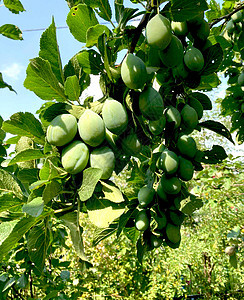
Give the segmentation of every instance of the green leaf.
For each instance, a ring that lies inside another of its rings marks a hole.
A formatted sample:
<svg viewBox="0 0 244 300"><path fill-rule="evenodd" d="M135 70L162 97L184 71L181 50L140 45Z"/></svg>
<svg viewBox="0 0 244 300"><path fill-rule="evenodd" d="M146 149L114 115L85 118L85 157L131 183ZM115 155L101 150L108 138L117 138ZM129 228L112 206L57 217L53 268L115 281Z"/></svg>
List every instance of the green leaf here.
<svg viewBox="0 0 244 300"><path fill-rule="evenodd" d="M179 22L185 21L189 19L191 19L197 16L199 12L207 10L208 8L207 2L204 0L171 0L171 11L173 18L174 21L181 21Z"/></svg>
<svg viewBox="0 0 244 300"><path fill-rule="evenodd" d="M81 229L79 225L79 221L77 219L77 214L73 212L72 212L64 215L60 218L69 229L70 230L71 238L73 244L76 252L79 257L84 261L88 261L88 259L84 251L83 241L81 233Z"/></svg>
<svg viewBox="0 0 244 300"><path fill-rule="evenodd" d="M198 92L194 92L189 96L196 98L202 105L204 110L212 110L212 103L209 97L205 94Z"/></svg>
<svg viewBox="0 0 244 300"><path fill-rule="evenodd" d="M240 51L244 48L244 33L243 30L239 37L237 43L238 47Z"/></svg>
<svg viewBox="0 0 244 300"><path fill-rule="evenodd" d="M18 279L16 282L16 285L20 288L22 289L26 287L28 283L28 276L27 278L28 274L27 276L24 272Z"/></svg>
<svg viewBox="0 0 244 300"><path fill-rule="evenodd" d="M102 18L107 21L110 21L112 17L112 13L110 5L108 0L84 0L84 3L94 9L98 8L100 10L96 10L97 14Z"/></svg>
<svg viewBox="0 0 244 300"><path fill-rule="evenodd" d="M0 225L0 245L2 244L5 239L9 236L15 226L18 222L19 221L18 219L16 220L6 222L2 222Z"/></svg>
<svg viewBox="0 0 244 300"><path fill-rule="evenodd" d="M237 239L239 238L241 234L241 230L239 226L234 227L227 235L227 238L230 239Z"/></svg>
<svg viewBox="0 0 244 300"><path fill-rule="evenodd" d="M92 167L85 169L83 172L83 177L82 184L78 191L79 198L81 201L85 201L89 199L92 196L96 186L102 175L102 170L98 168L93 168Z"/></svg>
<svg viewBox="0 0 244 300"><path fill-rule="evenodd" d="M45 204L46 204L59 194L62 190L62 186L58 181L54 180L53 180L46 184L46 185L44 189L42 197Z"/></svg>
<svg viewBox="0 0 244 300"><path fill-rule="evenodd" d="M211 91L214 87L215 88L221 83L217 75L217 74L213 73L215 74L207 75L202 75L201 77L201 81L197 88L199 90Z"/></svg>
<svg viewBox="0 0 244 300"><path fill-rule="evenodd" d="M110 36L111 33L108 27L104 25L97 24L97 25L91 27L87 30L86 43L86 47L91 47L97 44L98 43L98 39L101 35L105 33L108 36Z"/></svg>
<svg viewBox="0 0 244 300"><path fill-rule="evenodd" d="M238 264L237 263L237 257L235 252L234 255L229 256L229 262L232 267L236 269L237 269Z"/></svg>
<svg viewBox="0 0 244 300"><path fill-rule="evenodd" d="M23 205L23 201L16 197L17 196L13 193L9 192L10 193L5 193L0 195L0 212L6 211L10 209L17 209Z"/></svg>
<svg viewBox="0 0 244 300"><path fill-rule="evenodd" d="M12 158L8 164L9 166L19 162L22 162L44 158L48 157L48 155L43 153L43 151L36 149L27 149L22 151L21 151L16 154L14 158Z"/></svg>
<svg viewBox="0 0 244 300"><path fill-rule="evenodd" d="M136 246L137 250L137 256L138 260L142 265L143 258L147 250L147 245L144 243L142 243L142 239L140 239L142 238L138 239Z"/></svg>
<svg viewBox="0 0 244 300"><path fill-rule="evenodd" d="M210 120L203 122L199 123L199 127L200 126L203 128L205 128L214 132L226 138L231 142L234 144L234 142L232 138L231 134L227 128L222 124L219 122L211 120Z"/></svg>
<svg viewBox="0 0 244 300"><path fill-rule="evenodd" d="M45 261L50 241L50 231L48 227L49 226L37 225L31 229L28 235L27 242L28 253L32 262L33 262L40 272L42 272L45 264Z"/></svg>
<svg viewBox="0 0 244 300"><path fill-rule="evenodd" d="M0 73L0 88L6 88L6 87L10 89L8 90L15 92L16 94L16 92L12 87L12 86L8 84L5 82L4 83L3 77L1 71Z"/></svg>
<svg viewBox="0 0 244 300"><path fill-rule="evenodd" d="M25 10L22 4L19 0L5 0L3 1L5 6L5 7L9 9L12 13L14 13L18 14L20 12L26 11Z"/></svg>
<svg viewBox="0 0 244 300"><path fill-rule="evenodd" d="M14 247L23 236L25 234L36 224L46 217L50 214L50 211L46 211L46 212L41 215L41 216L37 218L30 217L25 217L18 221L8 236L2 243L0 246L0 260L2 261L4 256L8 254L10 250Z"/></svg>
<svg viewBox="0 0 244 300"><path fill-rule="evenodd" d="M211 150L202 151L204 152L204 156L202 157L201 162L203 162L209 164L213 164L222 163L222 161L228 157L228 156L225 151L223 147L218 145L214 145Z"/></svg>
<svg viewBox="0 0 244 300"><path fill-rule="evenodd" d="M53 72L49 61L45 60L40 57L36 57L38 58L31 59L26 71L27 76L24 82L24 86L28 89L32 91L39 97L44 100L55 100L59 102L66 102L66 97L64 93L64 89L58 80Z"/></svg>
<svg viewBox="0 0 244 300"><path fill-rule="evenodd" d="M135 228L135 226L131 227L125 227L123 230L123 232L130 241L134 244L136 244L137 241L139 236L140 236L140 232Z"/></svg>
<svg viewBox="0 0 244 300"><path fill-rule="evenodd" d="M63 84L64 82L62 67L61 59L58 44L57 42L56 29L54 18L51 25L44 32L41 37L40 42L40 49L39 56L43 59L49 61L50 65L52 69L53 73L59 81Z"/></svg>
<svg viewBox="0 0 244 300"><path fill-rule="evenodd" d="M106 199L100 198L94 196L88 200L86 204L90 221L96 226L102 228L106 228L116 219L122 215L125 209L124 210L124 205L120 203L114 203Z"/></svg>
<svg viewBox="0 0 244 300"><path fill-rule="evenodd" d="M20 187L14 178L13 175L2 169L0 169L0 192L9 193L13 193L17 198L22 199L23 199L23 195Z"/></svg>
<svg viewBox="0 0 244 300"><path fill-rule="evenodd" d="M23 113L23 112L13 114L10 118L11 119L3 122L2 128L4 131L10 133L14 135L30 137L32 139L37 143L44 145L45 141L45 135L41 124L34 116L34 115L28 112Z"/></svg>
<svg viewBox="0 0 244 300"><path fill-rule="evenodd" d="M94 12L93 12L92 8L84 4L79 4L78 6L72 7L68 15L66 20L67 24L69 27L70 31L75 38L79 41L85 43L86 41L86 33L88 28L97 24L98 24L98 22Z"/></svg>
<svg viewBox="0 0 244 300"><path fill-rule="evenodd" d="M181 209L180 209L183 213L188 215L192 215L194 211L202 207L203 205L203 204L202 200L198 198L194 195L191 194L190 197L187 198L181 201Z"/></svg>
<svg viewBox="0 0 244 300"><path fill-rule="evenodd" d="M66 78L65 84L64 86L65 90L65 94L66 94L69 100L73 101L77 101L79 98L81 93L80 84L79 86L79 81L76 75L74 75Z"/></svg>
<svg viewBox="0 0 244 300"><path fill-rule="evenodd" d="M99 75L103 70L104 69L100 54L98 53L94 50L84 50L77 54L76 57L80 65L87 74Z"/></svg>
<svg viewBox="0 0 244 300"><path fill-rule="evenodd" d="M38 197L29 202L28 203L23 205L22 211L25 213L29 214L31 216L36 218L37 217L41 215L43 211L44 207L44 203L42 197Z"/></svg>
<svg viewBox="0 0 244 300"><path fill-rule="evenodd" d="M11 278L10 278L4 286L2 290L0 291L3 293L6 291L15 284L16 280L16 279L17 278L13 277Z"/></svg>
<svg viewBox="0 0 244 300"><path fill-rule="evenodd" d="M101 181L102 187L102 191L104 194L104 199L106 199L112 202L117 203L121 203L125 201L122 193L115 185L112 181L109 181L105 182Z"/></svg>
<svg viewBox="0 0 244 300"><path fill-rule="evenodd" d="M108 56L109 50L107 44L107 36L104 32L98 39L98 48L102 56L104 64L104 67L106 71L107 75L111 81L112 80L113 80L110 68L110 64L109 55Z"/></svg>
<svg viewBox="0 0 244 300"><path fill-rule="evenodd" d="M28 183L30 184L38 180L39 169L35 168L31 168L33 169L23 169L19 170L18 175L17 173L17 178L23 183Z"/></svg>
<svg viewBox="0 0 244 300"><path fill-rule="evenodd" d="M204 67L201 71L201 74L206 76L218 71L218 69L223 59L223 51L219 43L216 44L207 48L203 53L204 59L204 63L205 61Z"/></svg>
<svg viewBox="0 0 244 300"><path fill-rule="evenodd" d="M107 238L116 232L118 225L118 223L116 222L114 222L110 224L109 227L104 229L96 228L95 233L94 231L93 245L94 246L98 245L101 241Z"/></svg>
<svg viewBox="0 0 244 300"><path fill-rule="evenodd" d="M15 40L23 40L22 33L20 29L15 25L11 24L5 24L1 26L0 27L0 34L1 34L6 37Z"/></svg>

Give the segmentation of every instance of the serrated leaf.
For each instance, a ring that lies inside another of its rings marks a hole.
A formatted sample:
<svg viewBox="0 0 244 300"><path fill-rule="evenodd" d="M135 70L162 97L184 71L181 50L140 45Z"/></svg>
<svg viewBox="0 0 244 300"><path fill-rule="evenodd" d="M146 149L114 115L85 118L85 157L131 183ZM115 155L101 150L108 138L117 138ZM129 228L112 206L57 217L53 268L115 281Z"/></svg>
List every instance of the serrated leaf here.
<svg viewBox="0 0 244 300"><path fill-rule="evenodd" d="M84 251L83 241L81 231L77 218L77 214L73 212L72 212L64 215L60 218L69 229L70 230L71 238L73 245L78 256L84 261L88 261L88 259Z"/></svg>
<svg viewBox="0 0 244 300"><path fill-rule="evenodd" d="M49 61L45 60L40 57L36 57L38 58L31 59L26 71L27 76L24 82L24 86L28 89L32 91L39 97L44 100L55 100L59 102L64 102L67 100L65 95L63 86L60 83L53 72Z"/></svg>
<svg viewBox="0 0 244 300"><path fill-rule="evenodd" d="M23 205L22 210L25 213L29 214L31 216L36 218L37 217L41 215L43 211L44 207L44 203L42 197L38 197L29 202L28 203Z"/></svg>
<svg viewBox="0 0 244 300"><path fill-rule="evenodd" d="M5 0L4 1L3 0L5 7L9 9L12 12L18 14L20 12L26 11L25 10L22 4L19 0Z"/></svg>
<svg viewBox="0 0 244 300"><path fill-rule="evenodd" d="M91 168L88 168L83 171L83 175L82 184L78 191L79 198L81 201L85 201L89 199L92 196L96 186L102 175L102 170L97 168L95 168L89 167Z"/></svg>
<svg viewBox="0 0 244 300"><path fill-rule="evenodd" d="M88 74L99 75L103 70L104 69L100 54L94 50L85 50L83 51L82 51L76 55L77 60L82 68L84 72L85 72Z"/></svg>
<svg viewBox="0 0 244 300"><path fill-rule="evenodd" d="M223 59L223 51L219 43L216 44L209 47L203 52L204 62L204 66L202 70L201 69L201 74L206 76L218 71L219 67L220 66Z"/></svg>
<svg viewBox="0 0 244 300"><path fill-rule="evenodd" d="M210 120L203 122L199 123L199 126L202 126L200 127L208 129L226 138L231 142L234 144L234 142L232 138L231 134L227 128L222 124L219 122L211 120Z"/></svg>
<svg viewBox="0 0 244 300"><path fill-rule="evenodd" d="M220 163L225 159L228 157L228 156L225 151L223 147L218 145L214 145L211 150L202 151L204 152L204 156L202 157L201 161L208 164L215 164Z"/></svg>
<svg viewBox="0 0 244 300"><path fill-rule="evenodd" d="M49 155L42 153L44 152L38 149L27 149L22 151L21 151L16 154L15 157L10 160L8 164L9 166L14 164L17 163L22 162L39 159L41 158L45 158L49 156Z"/></svg>
<svg viewBox="0 0 244 300"><path fill-rule="evenodd" d="M14 178L13 175L2 169L0 169L0 192L7 193L13 193L17 198L22 199L23 199L23 195L20 187L17 182Z"/></svg>
<svg viewBox="0 0 244 300"><path fill-rule="evenodd" d="M46 184L46 185L44 189L42 197L45 204L46 204L59 194L62 190L62 186L58 181L54 180L53 180Z"/></svg>
<svg viewBox="0 0 244 300"><path fill-rule="evenodd" d="M6 211L10 209L17 209L23 205L23 201L20 199L16 197L14 193L5 193L0 195L0 212Z"/></svg>
<svg viewBox="0 0 244 300"><path fill-rule="evenodd" d="M207 10L208 8L207 2L204 0L171 0L171 11L173 18L174 21L180 21L180 22L188 20L193 18L197 16L199 12Z"/></svg>
<svg viewBox="0 0 244 300"><path fill-rule="evenodd" d="M94 246L98 245L101 241L107 238L116 232L118 225L118 223L116 222L114 222L110 224L108 228L103 229L97 228L94 233L93 243L93 247Z"/></svg>
<svg viewBox="0 0 244 300"><path fill-rule="evenodd" d="M121 203L125 201L122 193L119 189L112 181L108 181L106 182L100 181L102 185L102 191L104 194L104 199L106 199L112 202L117 203Z"/></svg>
<svg viewBox="0 0 244 300"><path fill-rule="evenodd" d="M84 3L92 8L96 10L97 14L102 18L107 21L110 21L112 17L112 13L110 5L108 0L84 0ZM97 7L99 10L96 9Z"/></svg>
<svg viewBox="0 0 244 300"><path fill-rule="evenodd" d="M97 25L91 27L87 30L86 43L86 47L91 47L97 44L98 43L98 39L101 35L105 33L108 36L110 36L110 32L111 33L108 27L104 25L97 24Z"/></svg>
<svg viewBox="0 0 244 300"><path fill-rule="evenodd" d="M202 200L198 198L194 195L189 195L191 196L181 201L181 209L180 209L183 213L188 215L192 215L194 211L202 207L203 205L203 204Z"/></svg>
<svg viewBox="0 0 244 300"><path fill-rule="evenodd" d="M77 101L79 98L81 93L80 84L79 86L79 81L76 75L74 75L66 78L65 84L64 86L65 90L65 94L66 94L69 100L73 101Z"/></svg>
<svg viewBox="0 0 244 300"><path fill-rule="evenodd" d="M90 221L96 226L102 228L107 228L112 222L123 214L124 210L124 205L120 203L114 203L106 199L99 198L95 196L94 196L88 200L86 204Z"/></svg>
<svg viewBox="0 0 244 300"><path fill-rule="evenodd" d="M4 83L3 77L1 71L0 74L0 88L6 88L6 87L11 91L15 92L16 94L16 92L12 87L12 86L8 84L5 82Z"/></svg>
<svg viewBox="0 0 244 300"><path fill-rule="evenodd" d="M23 40L22 33L20 29L15 25L11 24L5 24L1 26L0 27L0 34L1 34L6 37L15 40Z"/></svg>
<svg viewBox="0 0 244 300"><path fill-rule="evenodd" d="M28 253L32 262L33 262L40 272L42 272L44 267L46 256L50 241L50 232L48 226L37 225L31 229L28 235L27 241L27 245Z"/></svg>
<svg viewBox="0 0 244 300"><path fill-rule="evenodd" d="M64 82L62 67L61 59L58 45L57 41L56 30L55 22L53 17L52 23L44 32L41 37L40 42L40 47L39 56L43 59L49 61L51 67L54 74L59 81L63 84Z"/></svg>
<svg viewBox="0 0 244 300"><path fill-rule="evenodd" d="M97 24L98 24L98 22L94 12L93 12L92 8L84 4L79 4L78 6L72 7L68 15L66 20L67 24L69 27L70 31L75 38L79 41L85 43L86 41L86 33L88 28Z"/></svg>

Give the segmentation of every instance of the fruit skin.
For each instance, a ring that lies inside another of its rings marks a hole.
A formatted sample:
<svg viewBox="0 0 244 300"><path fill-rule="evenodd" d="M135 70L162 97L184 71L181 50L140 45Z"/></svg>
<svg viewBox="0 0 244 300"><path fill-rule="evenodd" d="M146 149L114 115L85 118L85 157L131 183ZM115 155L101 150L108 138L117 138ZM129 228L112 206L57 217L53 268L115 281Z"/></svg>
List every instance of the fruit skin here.
<svg viewBox="0 0 244 300"><path fill-rule="evenodd" d="M187 104L183 107L183 108L181 112L181 116L183 123L187 128L192 129L196 127L198 123L198 115L194 108L193 108Z"/></svg>
<svg viewBox="0 0 244 300"><path fill-rule="evenodd" d="M128 116L126 110L122 104L118 101L111 98L108 98L105 103L102 110L102 114L103 120L107 129L113 133L117 135L119 135L124 132L127 127L128 123Z"/></svg>
<svg viewBox="0 0 244 300"><path fill-rule="evenodd" d="M181 180L188 181L192 179L194 173L194 169L193 164L189 160L182 157L179 157L179 164L178 175Z"/></svg>
<svg viewBox="0 0 244 300"><path fill-rule="evenodd" d="M163 241L162 238L159 238L161 237L154 234L151 234L150 237L150 245L153 249L156 248L160 247Z"/></svg>
<svg viewBox="0 0 244 300"><path fill-rule="evenodd" d="M166 233L167 237L169 240L171 242L175 244L179 242L181 238L180 229L179 227L174 225L170 223L168 223L166 227Z"/></svg>
<svg viewBox="0 0 244 300"><path fill-rule="evenodd" d="M139 190L138 195L138 201L140 205L140 207L144 208L148 206L153 200L154 199L155 191L153 188L149 188L146 186L144 186Z"/></svg>
<svg viewBox="0 0 244 300"><path fill-rule="evenodd" d="M181 117L180 113L175 107L171 106L169 106L165 113L166 118L167 122L174 122L175 124L175 128L178 128L180 126L181 122Z"/></svg>
<svg viewBox="0 0 244 300"><path fill-rule="evenodd" d="M149 130L153 133L151 134L157 135L161 134L163 131L165 127L166 123L166 119L164 115L159 119L154 121L149 121Z"/></svg>
<svg viewBox="0 0 244 300"><path fill-rule="evenodd" d="M69 114L63 114L56 116L51 122L47 129L47 135L46 133L47 141L51 144L57 146L63 146L67 144L72 141L76 134L77 130L77 121L75 117L73 115Z"/></svg>
<svg viewBox="0 0 244 300"><path fill-rule="evenodd" d="M81 116L79 119L78 124L78 129L80 136L85 143L93 147L96 147L102 143L105 138L105 125L103 119L97 114L88 108Z"/></svg>
<svg viewBox="0 0 244 300"><path fill-rule="evenodd" d="M228 33L233 33L235 30L235 25L232 19L228 21L226 25L226 29Z"/></svg>
<svg viewBox="0 0 244 300"><path fill-rule="evenodd" d="M146 36L148 44L151 46L161 50L165 49L169 44L172 38L171 27L170 21L166 18L160 14L156 14L147 24L146 29Z"/></svg>
<svg viewBox="0 0 244 300"><path fill-rule="evenodd" d="M181 154L184 155L189 158L193 158L195 155L197 151L197 148L195 140L191 137L187 135L181 135L177 141L176 145Z"/></svg>
<svg viewBox="0 0 244 300"><path fill-rule="evenodd" d="M154 88L150 87L148 87L140 94L139 99L139 108L142 114L146 119L151 120L157 120L161 118L163 116L164 104L163 100L161 96Z"/></svg>
<svg viewBox="0 0 244 300"><path fill-rule="evenodd" d="M156 229L159 230L161 230L166 227L167 223L167 219L165 215L166 214L163 214L159 216L158 215L154 217L155 221L156 221L157 225Z"/></svg>
<svg viewBox="0 0 244 300"><path fill-rule="evenodd" d="M177 155L172 151L168 150L164 150L161 155L158 161L158 168L163 170L165 173L169 174L173 174L177 171L179 163L179 159Z"/></svg>
<svg viewBox="0 0 244 300"><path fill-rule="evenodd" d="M199 120L203 117L203 107L200 101L195 98L190 96L188 102L191 107L194 108L197 113L198 117L198 121Z"/></svg>
<svg viewBox="0 0 244 300"><path fill-rule="evenodd" d="M159 196L160 200L161 200L166 203L168 202L167 195L165 192L163 187L162 184L161 179L158 184L157 189L156 191L158 196Z"/></svg>
<svg viewBox="0 0 244 300"><path fill-rule="evenodd" d="M86 166L88 162L89 158L89 152L88 148L84 142L76 140L71 143L66 147L62 150L61 158L61 162L64 168L68 173L72 174L76 174L82 171Z"/></svg>
<svg viewBox="0 0 244 300"><path fill-rule="evenodd" d="M112 150L108 147L100 147L102 148L97 148L92 151L90 155L90 166L94 168L98 168L102 170L103 171L102 174L101 179L108 179L110 178L115 167L115 156Z"/></svg>
<svg viewBox="0 0 244 300"><path fill-rule="evenodd" d="M126 86L130 88L131 89L142 89L147 79L147 72L146 67L143 61L138 57L130 53L125 57L125 58L122 63L121 68L121 75L122 79Z"/></svg>
<svg viewBox="0 0 244 300"><path fill-rule="evenodd" d="M150 224L149 219L147 215L146 210L142 210L138 212L135 218L135 227L140 231L144 231L148 228Z"/></svg>
<svg viewBox="0 0 244 300"><path fill-rule="evenodd" d="M163 174L160 180L160 183L162 187L166 194L169 194L174 195L179 193L181 189L181 184L180 180L176 177L172 177L168 178Z"/></svg>
<svg viewBox="0 0 244 300"><path fill-rule="evenodd" d="M238 23L236 22L241 22L243 18L242 11L238 11L232 15L231 18L233 21L233 22Z"/></svg>
<svg viewBox="0 0 244 300"><path fill-rule="evenodd" d="M182 36L187 35L188 31L187 21L186 23L186 21L182 22L179 22L171 21L171 25L173 32L174 30L175 35L180 36Z"/></svg>
<svg viewBox="0 0 244 300"><path fill-rule="evenodd" d="M162 60L163 64L169 68L171 68L175 67L181 63L183 62L183 46L181 42L174 34L169 45L164 50L159 52L160 59Z"/></svg>
<svg viewBox="0 0 244 300"><path fill-rule="evenodd" d="M137 135L134 133L130 133L130 134L122 139L121 143L122 149L126 155L133 156L135 156L140 153L142 147L140 142L138 139Z"/></svg>
<svg viewBox="0 0 244 300"><path fill-rule="evenodd" d="M244 72L242 72L238 77L238 83L240 86L244 86Z"/></svg>
<svg viewBox="0 0 244 300"><path fill-rule="evenodd" d="M199 72L203 68L204 64L204 59L202 54L201 51L194 47L189 47L186 51L185 55L184 56L184 62L188 69L192 71Z"/></svg>

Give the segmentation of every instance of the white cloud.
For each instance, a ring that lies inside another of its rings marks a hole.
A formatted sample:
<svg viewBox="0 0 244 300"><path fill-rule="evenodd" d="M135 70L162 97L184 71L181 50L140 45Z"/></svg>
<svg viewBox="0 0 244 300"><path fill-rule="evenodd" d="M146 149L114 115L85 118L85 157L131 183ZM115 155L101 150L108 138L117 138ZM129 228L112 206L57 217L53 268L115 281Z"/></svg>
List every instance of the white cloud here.
<svg viewBox="0 0 244 300"><path fill-rule="evenodd" d="M7 66L0 71L2 72L4 77L6 77L10 78L14 80L18 80L22 71L24 70L24 66L23 66L20 64L16 63L12 63L12 64Z"/></svg>

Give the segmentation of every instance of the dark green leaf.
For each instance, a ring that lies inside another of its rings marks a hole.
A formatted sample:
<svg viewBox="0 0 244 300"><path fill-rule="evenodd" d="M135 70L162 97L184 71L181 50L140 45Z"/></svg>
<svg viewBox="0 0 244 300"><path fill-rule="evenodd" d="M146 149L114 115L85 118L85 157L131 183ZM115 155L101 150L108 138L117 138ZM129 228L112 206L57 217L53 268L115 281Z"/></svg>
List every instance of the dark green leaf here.
<svg viewBox="0 0 244 300"><path fill-rule="evenodd" d="M110 5L108 0L84 0L84 3L94 9L96 9L96 13L97 12L100 17L107 21L110 21L112 17L112 13ZM97 11L96 7L97 8L99 9Z"/></svg>
<svg viewBox="0 0 244 300"><path fill-rule="evenodd" d="M100 54L98 53L94 50L85 50L79 53L78 53L76 57L80 65L87 74L91 74L96 75L100 74L103 70L104 69Z"/></svg>
<svg viewBox="0 0 244 300"><path fill-rule="evenodd" d="M28 214L33 217L38 217L42 214L44 207L44 203L42 197L38 197L32 200L33 201L26 203L28 204L24 204L22 210L23 212Z"/></svg>
<svg viewBox="0 0 244 300"><path fill-rule="evenodd" d="M88 28L97 24L98 24L95 14L92 9L92 8L84 4L79 4L78 6L72 7L67 17L67 23L72 34L78 41L85 43L86 41L86 33Z"/></svg>
<svg viewBox="0 0 244 300"><path fill-rule="evenodd" d="M97 44L99 36L100 36L105 33L108 37L111 33L108 27L104 25L97 24L97 25L90 27L87 31L86 43L86 47L91 47Z"/></svg>
<svg viewBox="0 0 244 300"><path fill-rule="evenodd" d="M48 126L51 121L57 116L61 114L66 114L67 112L65 103L61 103L47 102L36 112L40 114L40 118L42 122L45 126Z"/></svg>
<svg viewBox="0 0 244 300"><path fill-rule="evenodd" d="M201 81L198 87L196 88L199 90L210 91L214 88L215 88L221 83L217 75L217 74L213 73L215 74L207 75L208 76L202 75L201 77Z"/></svg>
<svg viewBox="0 0 244 300"><path fill-rule="evenodd" d="M62 85L61 85L53 72L49 61L43 59L39 57L36 58L31 59L26 71L27 76L24 82L24 86L28 89L32 91L39 97L44 100L55 100L59 102L66 102L66 97L64 93L64 89Z"/></svg>
<svg viewBox="0 0 244 300"><path fill-rule="evenodd" d="M237 269L237 256L235 252L233 256L232 254L229 258L230 265L234 268Z"/></svg>
<svg viewBox="0 0 244 300"><path fill-rule="evenodd" d="M3 293L9 289L9 288L15 284L16 280L16 279L17 278L14 277L10 278L4 286L2 290L0 291Z"/></svg>
<svg viewBox="0 0 244 300"><path fill-rule="evenodd" d="M15 25L11 24L5 24L1 26L0 27L0 34L1 34L6 37L15 40L23 40L22 33L20 29Z"/></svg>
<svg viewBox="0 0 244 300"><path fill-rule="evenodd" d="M78 194L81 201L85 201L87 200L92 196L96 186L102 175L102 170L97 168L93 168L92 167L85 169L83 172L83 177L82 184L78 191Z"/></svg>
<svg viewBox="0 0 244 300"><path fill-rule="evenodd" d="M206 76L218 71L218 69L223 59L223 51L219 43L216 44L207 48L203 53L204 59L204 63L205 61L204 67L201 72L201 74Z"/></svg>
<svg viewBox="0 0 244 300"><path fill-rule="evenodd" d="M181 210L184 214L191 215L192 215L195 210L197 210L203 206L203 204L202 200L198 198L194 195L191 194L190 197L187 198L181 201Z"/></svg>
<svg viewBox="0 0 244 300"><path fill-rule="evenodd" d="M243 30L239 37L237 42L239 50L241 51L244 47L244 33Z"/></svg>
<svg viewBox="0 0 244 300"><path fill-rule="evenodd" d="M204 128L208 129L226 138L231 142L234 144L234 142L231 135L229 131L224 125L219 122L211 120L210 120L203 122L199 123L199 127L200 126Z"/></svg>
<svg viewBox="0 0 244 300"><path fill-rule="evenodd" d="M56 31L56 27L53 19L51 24L48 29L45 30L41 37L40 42L40 49L39 56L43 59L49 61L51 67L54 74L59 81L63 84L64 82L62 69L62 65L60 55L59 49L57 41Z"/></svg>
<svg viewBox="0 0 244 300"><path fill-rule="evenodd" d="M5 0L3 1L5 6L6 7L12 12L18 14L20 12L26 11L25 10L22 4L19 0Z"/></svg>
<svg viewBox="0 0 244 300"><path fill-rule="evenodd" d="M20 199L23 199L23 195L20 187L14 178L13 175L2 169L0 169L0 192L7 193L11 193L15 194L16 197Z"/></svg>
<svg viewBox="0 0 244 300"><path fill-rule="evenodd" d="M4 148L1 144L0 146L0 157L4 157L8 155L7 154L5 147ZM0 141L1 141L1 140L0 139Z"/></svg>
<svg viewBox="0 0 244 300"><path fill-rule="evenodd" d="M195 17L199 14L199 12L207 10L208 8L207 2L204 0L171 0L171 11L173 18L174 21L185 21L189 19L191 19Z"/></svg>
<svg viewBox="0 0 244 300"><path fill-rule="evenodd" d="M135 209L137 208L133 208L129 210L126 213L122 214L120 218L119 217L119 221L117 233L117 238L120 234L124 229L129 220L131 219L137 210Z"/></svg>
<svg viewBox="0 0 244 300"><path fill-rule="evenodd" d="M213 164L222 163L222 161L228 157L223 147L218 145L214 145L211 150L202 151L204 152L204 156L202 157L201 161L208 164Z"/></svg>
<svg viewBox="0 0 244 300"><path fill-rule="evenodd" d="M62 190L62 186L58 181L54 180L53 180L49 182L51 183L47 183L43 192L43 200L45 204L46 204L59 194Z"/></svg>
<svg viewBox="0 0 244 300"><path fill-rule="evenodd" d="M48 157L48 155L43 153L43 151L36 149L28 149L21 151L16 154L14 158L12 158L8 164L8 165L12 165L19 162L22 162L44 158Z"/></svg>
<svg viewBox="0 0 244 300"><path fill-rule="evenodd" d="M24 272L18 279L16 282L16 284L18 287L22 289L26 287L28 283L28 274L27 276Z"/></svg>
<svg viewBox="0 0 244 300"><path fill-rule="evenodd" d="M198 92L194 92L189 96L196 98L202 105L204 110L212 110L212 103L208 96L205 94Z"/></svg>
<svg viewBox="0 0 244 300"><path fill-rule="evenodd" d="M14 89L13 89L11 85L10 85L5 82L4 83L3 77L1 71L0 73L0 88L6 88L6 87L10 89L8 90L15 92L16 93Z"/></svg>
<svg viewBox="0 0 244 300"><path fill-rule="evenodd" d="M5 193L0 195L0 212L5 211L11 208L12 209L18 208L22 206L23 205L23 201L16 197L17 196L13 193L8 192L10 193Z"/></svg>
<svg viewBox="0 0 244 300"><path fill-rule="evenodd" d="M81 92L80 88L79 81L76 75L74 75L66 78L65 84L64 86L65 90L65 94L66 94L69 100L73 101L77 101L79 99Z"/></svg>
<svg viewBox="0 0 244 300"><path fill-rule="evenodd" d="M147 250L147 247L145 243L142 243L142 239L140 239L142 238L138 239L136 246L137 250L137 256L138 260L142 265L143 258Z"/></svg>
<svg viewBox="0 0 244 300"><path fill-rule="evenodd" d="M30 169L23 169L19 170L18 174L17 175L18 179L23 183L30 183L30 184L38 180L38 176L39 170L40 169L34 168Z"/></svg>

